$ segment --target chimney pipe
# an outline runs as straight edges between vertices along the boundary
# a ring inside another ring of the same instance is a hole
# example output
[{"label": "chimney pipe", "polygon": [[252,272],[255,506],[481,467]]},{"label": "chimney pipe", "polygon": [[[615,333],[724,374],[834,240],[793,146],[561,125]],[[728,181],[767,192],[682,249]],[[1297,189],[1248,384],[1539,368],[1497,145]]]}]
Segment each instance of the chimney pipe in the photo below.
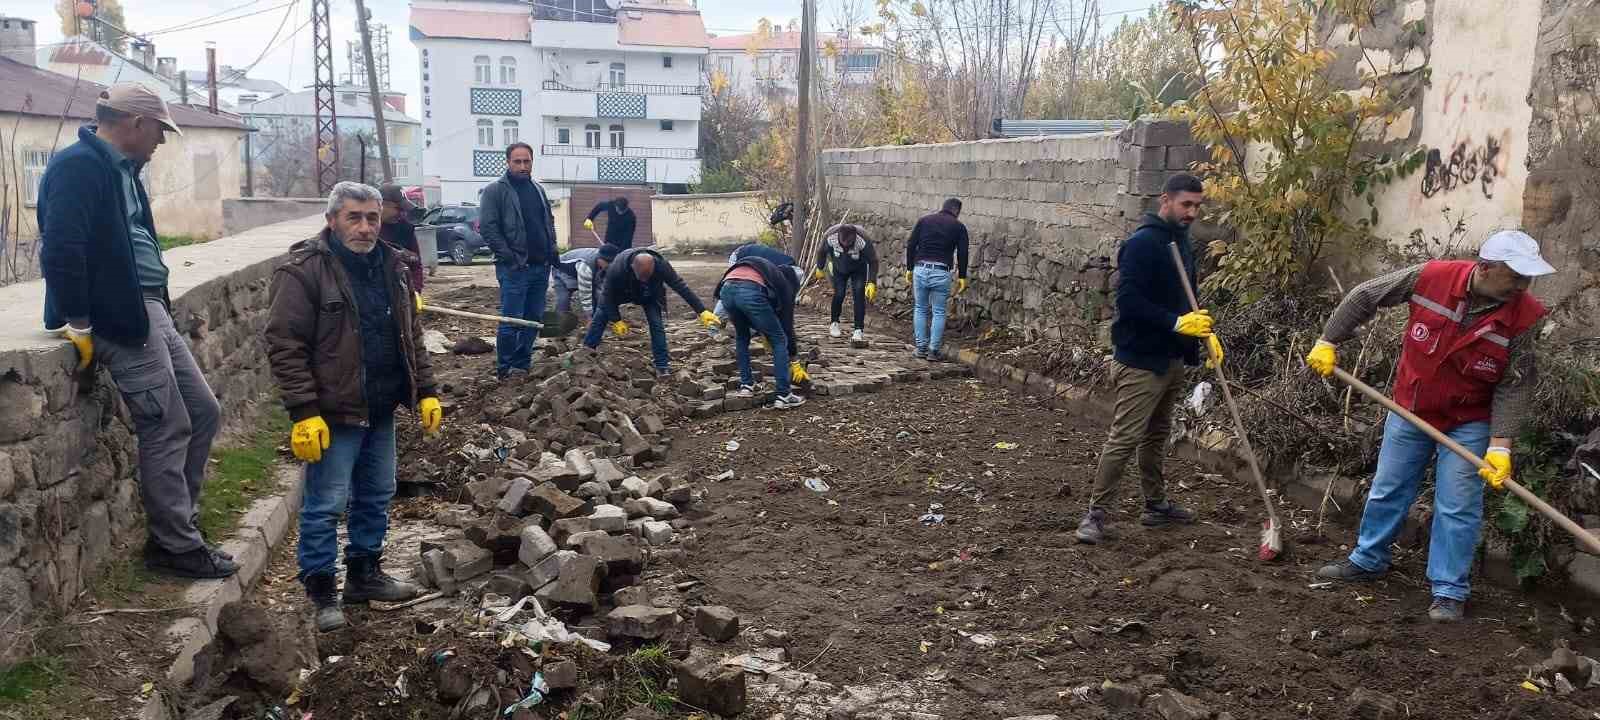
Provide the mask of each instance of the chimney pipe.
[{"label": "chimney pipe", "polygon": [[206,45],[207,69],[207,82],[209,87],[208,108],[212,114],[218,114],[218,88],[215,43],[207,40]]},{"label": "chimney pipe", "polygon": [[177,59],[174,57],[158,57],[156,61],[156,74],[169,79],[176,79],[177,71]]},{"label": "chimney pipe", "polygon": [[35,21],[21,18],[0,15],[0,57],[5,57],[30,67],[36,67],[36,54]]}]

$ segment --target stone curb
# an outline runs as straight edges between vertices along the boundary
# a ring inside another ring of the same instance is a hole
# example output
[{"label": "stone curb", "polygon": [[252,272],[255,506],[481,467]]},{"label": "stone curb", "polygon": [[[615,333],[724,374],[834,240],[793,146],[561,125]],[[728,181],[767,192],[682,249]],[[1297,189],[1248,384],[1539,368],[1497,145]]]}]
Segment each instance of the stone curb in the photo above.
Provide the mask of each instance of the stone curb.
[{"label": "stone curb", "polygon": [[[170,623],[164,634],[166,643],[179,648],[179,653],[166,672],[165,678],[173,687],[181,687],[194,679],[196,655],[211,642],[217,631],[217,618],[223,606],[237,600],[250,591],[265,571],[273,553],[283,542],[299,511],[303,496],[299,464],[279,463],[274,470],[274,476],[282,493],[258,499],[242,517],[232,537],[222,544],[223,549],[232,554],[241,567],[237,575],[223,580],[194,581],[184,593],[182,604],[195,606],[195,613]],[[172,720],[163,693],[157,691],[145,704],[138,716],[140,720]]]}]

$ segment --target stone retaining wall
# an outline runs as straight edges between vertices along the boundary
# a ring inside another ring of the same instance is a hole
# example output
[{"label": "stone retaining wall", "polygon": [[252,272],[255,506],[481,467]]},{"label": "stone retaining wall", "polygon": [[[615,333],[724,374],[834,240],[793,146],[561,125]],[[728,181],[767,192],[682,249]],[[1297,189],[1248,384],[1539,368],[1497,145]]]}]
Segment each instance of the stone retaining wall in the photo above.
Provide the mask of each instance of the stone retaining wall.
[{"label": "stone retaining wall", "polygon": [[[137,457],[131,419],[107,372],[77,373],[75,350],[39,331],[41,281],[6,287],[0,294],[9,311],[0,326],[0,636],[10,636],[45,611],[68,607],[113,553],[136,552],[143,539],[135,536],[142,514],[135,476]],[[311,234],[314,226],[304,222],[283,224],[167,254],[173,269],[174,317],[223,407],[227,423],[235,422],[272,383],[260,338],[271,272],[290,243]]]},{"label": "stone retaining wall", "polygon": [[876,243],[885,269],[879,285],[903,299],[910,293],[902,278],[906,240],[918,217],[938,210],[947,197],[963,200],[962,220],[972,236],[969,275],[974,282],[953,310],[958,315],[969,314],[1051,338],[1093,337],[1109,314],[1107,298],[1115,249],[1144,211],[1152,210],[1166,178],[1202,157],[1186,125],[1167,121],[1142,121],[1122,132],[825,151],[822,158],[832,211],[866,227]]}]

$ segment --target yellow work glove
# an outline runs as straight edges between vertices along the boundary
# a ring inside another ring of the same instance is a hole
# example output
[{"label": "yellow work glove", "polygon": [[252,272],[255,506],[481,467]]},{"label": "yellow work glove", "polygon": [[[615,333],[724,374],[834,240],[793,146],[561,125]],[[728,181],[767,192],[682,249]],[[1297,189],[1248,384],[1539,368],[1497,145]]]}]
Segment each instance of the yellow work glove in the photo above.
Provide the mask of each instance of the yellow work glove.
[{"label": "yellow work glove", "polygon": [[825,272],[820,268],[815,269],[812,276],[814,280],[820,281],[825,278]]},{"label": "yellow work glove", "polygon": [[1478,469],[1478,473],[1490,487],[1497,491],[1503,491],[1505,481],[1511,478],[1512,470],[1512,459],[1510,449],[1506,447],[1489,447],[1484,456],[1484,461],[1490,466]]},{"label": "yellow work glove", "polygon": [[439,400],[435,397],[426,397],[419,402],[418,409],[421,425],[425,434],[430,436],[435,434],[439,431],[442,420],[442,408]]},{"label": "yellow work glove", "polygon": [[1337,358],[1335,346],[1326,340],[1319,339],[1312,350],[1305,358],[1306,365],[1323,377],[1331,376],[1337,364]]},{"label": "yellow work glove", "polygon": [[1225,355],[1220,341],[1216,335],[1213,334],[1207,337],[1208,357],[1206,364],[1207,369],[1215,369],[1222,366]]},{"label": "yellow work glove", "polygon": [[874,302],[877,295],[877,288],[875,283],[866,283],[864,290],[864,294],[867,301],[870,302]]},{"label": "yellow work glove", "polygon": [[424,301],[419,291],[418,293],[414,293],[415,311],[420,314],[424,308]]},{"label": "yellow work glove", "polygon": [[809,376],[799,361],[791,361],[789,368],[791,375],[791,382],[796,383],[801,383],[809,380]]},{"label": "yellow work glove", "polygon": [[629,327],[625,321],[619,320],[611,323],[610,328],[614,335],[621,337],[628,335]]},{"label": "yellow work glove", "polygon": [[904,280],[909,286],[913,281],[913,275],[912,271],[907,270],[904,274]]},{"label": "yellow work glove", "polygon": [[67,324],[60,332],[61,336],[69,341],[78,352],[79,360],[77,369],[81,371],[89,367],[93,359],[94,351],[92,328],[79,330]]},{"label": "yellow work glove", "polygon": [[960,294],[964,293],[968,286],[968,280],[965,278],[960,278],[957,282],[957,287],[956,294],[960,295]]},{"label": "yellow work glove", "polygon": [[1212,333],[1213,321],[1207,310],[1198,310],[1183,315],[1178,318],[1174,331],[1180,334],[1193,337],[1206,337]]},{"label": "yellow work glove", "polygon": [[583,224],[584,228],[590,230],[594,230],[594,223],[592,219],[586,219]]},{"label": "yellow work glove", "polygon": [[766,350],[769,354],[772,352],[772,348],[770,340],[763,335],[760,339],[761,344]]},{"label": "yellow work glove", "polygon": [[291,435],[291,448],[296,458],[307,463],[318,463],[322,458],[322,452],[328,448],[331,434],[328,426],[321,416],[314,416],[294,423]]},{"label": "yellow work glove", "polygon": [[704,310],[699,313],[699,320],[703,326],[709,328],[720,327],[721,321],[715,314],[708,310]]}]

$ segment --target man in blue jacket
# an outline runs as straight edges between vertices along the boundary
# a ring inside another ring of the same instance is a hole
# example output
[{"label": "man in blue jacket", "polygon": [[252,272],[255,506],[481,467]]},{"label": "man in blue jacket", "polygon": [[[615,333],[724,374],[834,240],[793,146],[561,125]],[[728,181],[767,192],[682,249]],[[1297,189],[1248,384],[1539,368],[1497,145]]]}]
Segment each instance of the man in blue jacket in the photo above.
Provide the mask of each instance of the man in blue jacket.
[{"label": "man in blue jacket", "polygon": [[139,450],[139,485],[147,521],[146,566],[159,573],[190,578],[225,578],[238,571],[233,559],[204,541],[197,524],[200,495],[212,443],[220,427],[220,407],[170,314],[168,269],[162,257],[149,200],[139,175],[168,132],[180,133],[163,99],[143,85],[125,82],[102,91],[96,106],[96,124],[79,128],[79,141],[53,156],[41,181],[37,211],[42,240],[40,263],[46,286],[46,327],[70,340],[78,350],[80,371],[97,360],[108,369],[133,417]]},{"label": "man in blue jacket", "polygon": [[1105,539],[1106,512],[1114,504],[1127,460],[1137,454],[1144,504],[1140,522],[1147,528],[1194,523],[1195,513],[1167,499],[1162,459],[1186,365],[1199,364],[1198,338],[1207,338],[1213,358],[1220,363],[1223,351],[1212,332],[1212,321],[1207,310],[1191,311],[1168,245],[1176,243],[1191,284],[1195,284],[1195,256],[1187,231],[1197,218],[1205,195],[1201,180],[1190,174],[1177,174],[1166,181],[1157,214],[1145,214],[1139,228],[1121,246],[1118,257],[1117,315],[1111,328],[1115,354],[1110,374],[1116,389],[1115,409],[1106,444],[1099,461],[1088,511],[1075,531],[1078,542],[1095,545]]},{"label": "man in blue jacket", "polygon": [[[551,266],[559,261],[552,206],[543,187],[531,177],[533,164],[531,146],[516,142],[507,148],[507,173],[483,189],[480,215],[482,235],[494,253],[497,279],[501,290],[501,316],[539,322],[543,321]],[[500,324],[496,339],[496,376],[503,379],[514,372],[525,373],[530,366],[533,346],[538,331],[524,326]]]}]

